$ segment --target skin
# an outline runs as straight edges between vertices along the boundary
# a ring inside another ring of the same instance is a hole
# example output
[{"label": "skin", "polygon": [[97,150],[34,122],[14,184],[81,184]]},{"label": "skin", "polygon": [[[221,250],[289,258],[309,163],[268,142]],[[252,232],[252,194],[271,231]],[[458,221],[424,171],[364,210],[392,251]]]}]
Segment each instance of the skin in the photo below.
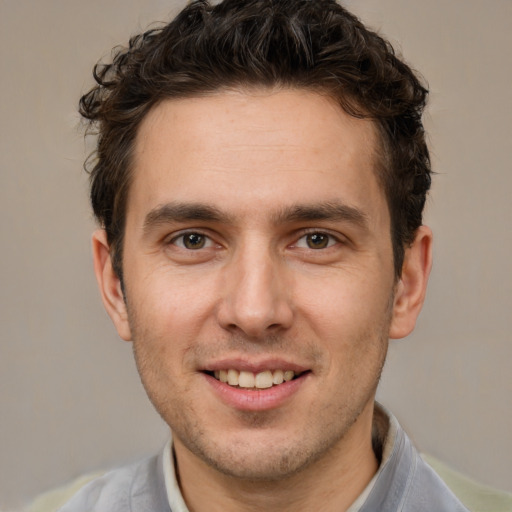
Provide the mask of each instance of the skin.
[{"label": "skin", "polygon": [[[387,203],[375,174],[376,130],[370,121],[352,118],[326,97],[302,90],[223,91],[206,97],[167,101],[153,108],[140,126],[134,154],[134,179],[129,193],[124,251],[125,300],[111,264],[105,233],[99,229],[93,238],[95,269],[105,305],[122,339],[133,341],[137,366],[150,399],[172,430],[181,490],[191,511],[234,510],[311,510],[321,502],[324,510],[346,510],[371,479],[378,467],[371,445],[371,428],[375,393],[390,339],[408,335],[422,306],[431,262],[431,231],[421,226],[411,247],[407,249],[401,279],[395,280]],[[227,401],[206,371],[224,366],[266,369],[289,365],[306,370],[282,398],[265,401],[272,393],[248,390]],[[185,246],[183,235],[193,233],[198,246]]]}]

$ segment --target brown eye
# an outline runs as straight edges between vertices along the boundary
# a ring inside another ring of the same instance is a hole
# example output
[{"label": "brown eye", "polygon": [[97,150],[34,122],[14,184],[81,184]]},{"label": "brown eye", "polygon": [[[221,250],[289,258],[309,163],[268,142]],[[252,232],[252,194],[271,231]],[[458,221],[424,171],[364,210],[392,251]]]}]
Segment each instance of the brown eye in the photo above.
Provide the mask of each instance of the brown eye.
[{"label": "brown eye", "polygon": [[208,238],[200,233],[191,232],[180,236],[174,240],[174,244],[183,248],[191,250],[196,250],[204,248],[207,244]]},{"label": "brown eye", "polygon": [[322,233],[314,233],[306,235],[306,241],[308,248],[313,249],[323,249],[329,246],[330,236],[326,234]]}]

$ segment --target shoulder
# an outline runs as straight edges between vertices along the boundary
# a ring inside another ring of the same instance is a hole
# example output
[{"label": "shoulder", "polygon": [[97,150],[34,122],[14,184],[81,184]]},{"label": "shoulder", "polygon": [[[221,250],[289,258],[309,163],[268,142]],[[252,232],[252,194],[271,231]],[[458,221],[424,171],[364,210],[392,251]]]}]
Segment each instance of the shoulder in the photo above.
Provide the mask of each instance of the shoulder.
[{"label": "shoulder", "polygon": [[60,512],[97,512],[111,510],[113,512],[130,510],[129,505],[129,494],[130,488],[139,464],[138,463],[111,471],[110,471],[99,477],[94,479],[85,485],[64,504],[61,508],[57,509]]},{"label": "shoulder", "polygon": [[393,415],[378,403],[375,412],[387,420],[387,429],[381,427],[382,463],[376,481],[365,503],[366,508],[360,509],[365,512],[383,511],[422,512],[438,511],[449,512],[512,512],[512,495],[492,489],[477,483],[465,476],[452,470],[438,460],[428,455],[420,455],[407,435]]},{"label": "shoulder", "polygon": [[67,484],[51,490],[40,495],[34,500],[26,510],[26,512],[54,512],[64,505],[74,495],[87,484],[93,480],[100,477],[106,472],[101,471],[99,472],[91,473],[80,477]]},{"label": "shoulder", "polygon": [[469,510],[473,512],[508,512],[512,511],[512,494],[494,489],[490,487],[483,485],[452,469],[437,459],[427,454],[421,454],[424,460],[435,472],[446,485]]},{"label": "shoulder", "polygon": [[412,464],[410,470],[408,482],[403,496],[400,510],[413,512],[428,511],[433,510],[447,512],[468,512],[467,504],[463,503],[460,499],[449,487],[435,471],[420,456],[418,452],[415,452],[412,458]]},{"label": "shoulder", "polygon": [[155,456],[139,462],[98,475],[84,477],[63,488],[38,498],[29,508],[29,512],[101,512],[138,512],[144,510],[150,510],[154,512],[170,512],[161,467],[161,457]]}]

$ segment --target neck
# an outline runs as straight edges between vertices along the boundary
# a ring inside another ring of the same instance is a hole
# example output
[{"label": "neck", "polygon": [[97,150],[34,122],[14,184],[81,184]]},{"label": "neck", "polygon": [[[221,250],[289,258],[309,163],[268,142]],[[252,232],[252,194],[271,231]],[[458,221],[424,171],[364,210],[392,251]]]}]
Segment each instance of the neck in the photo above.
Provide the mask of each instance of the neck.
[{"label": "neck", "polygon": [[356,499],[370,481],[378,469],[378,463],[372,447],[371,435],[373,404],[370,409],[363,412],[350,430],[342,439],[323,456],[300,471],[283,479],[271,481],[241,479],[225,475],[208,465],[189,451],[175,438],[175,446],[178,479],[183,496],[190,512],[252,512],[256,511],[303,512],[318,509],[318,504],[322,503],[322,512],[336,512],[345,511]]}]

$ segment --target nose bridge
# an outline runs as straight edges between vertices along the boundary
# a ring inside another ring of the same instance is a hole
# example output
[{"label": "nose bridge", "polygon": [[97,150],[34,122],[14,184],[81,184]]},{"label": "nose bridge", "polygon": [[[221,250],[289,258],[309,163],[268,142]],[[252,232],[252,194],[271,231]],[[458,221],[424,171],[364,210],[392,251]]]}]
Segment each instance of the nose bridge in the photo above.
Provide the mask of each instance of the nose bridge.
[{"label": "nose bridge", "polygon": [[292,312],[288,299],[289,293],[280,257],[272,248],[268,242],[261,238],[246,239],[236,250],[226,270],[225,277],[225,287],[221,309],[221,322],[225,328],[242,330],[248,337],[259,337],[270,331],[287,328],[291,322]]}]

